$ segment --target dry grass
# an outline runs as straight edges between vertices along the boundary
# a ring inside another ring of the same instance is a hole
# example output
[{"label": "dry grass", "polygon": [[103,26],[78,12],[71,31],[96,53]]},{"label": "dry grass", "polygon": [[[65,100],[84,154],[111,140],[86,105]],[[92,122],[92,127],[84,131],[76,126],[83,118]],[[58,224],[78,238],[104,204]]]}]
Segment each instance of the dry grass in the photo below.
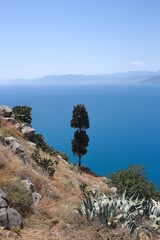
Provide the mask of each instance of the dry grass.
[{"label": "dry grass", "polygon": [[0,134],[2,134],[7,137],[10,136],[14,137],[18,139],[22,137],[22,133],[21,135],[20,131],[17,130],[14,125],[8,122],[4,121],[1,123],[0,132]]},{"label": "dry grass", "polygon": [[127,232],[124,229],[112,230],[102,228],[97,222],[90,225],[82,219],[78,219],[75,214],[75,210],[77,206],[81,201],[83,197],[82,192],[79,187],[81,183],[87,183],[87,190],[91,190],[94,188],[105,193],[111,191],[107,185],[108,181],[102,177],[83,172],[79,172],[75,169],[71,170],[69,164],[59,158],[53,157],[41,151],[40,153],[43,158],[50,158],[54,161],[59,159],[59,164],[56,169],[54,176],[50,178],[31,158],[31,155],[34,150],[22,137],[20,133],[9,123],[5,123],[3,122],[0,128],[0,134],[4,134],[6,136],[12,136],[17,138],[23,147],[28,160],[28,164],[24,164],[22,160],[16,155],[15,155],[5,147],[0,144],[0,173],[1,181],[13,179],[13,178],[28,179],[34,184],[36,191],[42,195],[42,199],[38,207],[33,209],[33,211],[25,220],[25,228],[21,232],[19,237],[15,232],[11,231],[7,232],[1,229],[0,230],[0,240],[3,239],[38,240],[102,240],[121,240],[130,240]]}]

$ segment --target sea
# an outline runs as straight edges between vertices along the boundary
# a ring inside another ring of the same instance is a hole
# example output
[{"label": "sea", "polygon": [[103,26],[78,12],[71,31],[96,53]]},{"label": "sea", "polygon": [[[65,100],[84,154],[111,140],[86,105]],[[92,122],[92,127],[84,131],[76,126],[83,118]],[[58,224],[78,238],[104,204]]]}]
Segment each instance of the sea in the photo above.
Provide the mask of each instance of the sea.
[{"label": "sea", "polygon": [[56,85],[0,85],[0,105],[7,105],[11,107],[19,105],[26,105],[32,107],[32,125],[36,132],[43,134],[47,142],[52,146],[59,151],[66,153],[69,157],[72,163],[77,163],[77,158],[72,154],[71,147],[71,141],[75,130],[70,127],[70,122],[72,115],[73,106],[80,104],[84,104],[88,112],[90,123],[90,128],[87,132],[90,138],[88,150],[87,154],[82,159],[82,163],[96,173],[105,177],[110,173],[115,172],[121,169],[126,169],[129,164],[134,165],[143,165],[146,171],[148,180],[153,182],[160,189],[160,85],[140,84],[138,85],[86,85],[82,86],[70,85],[64,85],[60,86]]}]

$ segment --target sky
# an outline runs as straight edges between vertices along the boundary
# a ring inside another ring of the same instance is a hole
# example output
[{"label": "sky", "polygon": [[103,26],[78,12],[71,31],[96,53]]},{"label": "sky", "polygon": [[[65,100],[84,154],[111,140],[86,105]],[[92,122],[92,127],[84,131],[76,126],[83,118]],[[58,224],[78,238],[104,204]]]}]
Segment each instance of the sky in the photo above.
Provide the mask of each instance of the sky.
[{"label": "sky", "polygon": [[0,0],[0,79],[17,78],[32,78],[55,74],[101,74],[142,70],[151,71],[160,71],[160,0]]}]

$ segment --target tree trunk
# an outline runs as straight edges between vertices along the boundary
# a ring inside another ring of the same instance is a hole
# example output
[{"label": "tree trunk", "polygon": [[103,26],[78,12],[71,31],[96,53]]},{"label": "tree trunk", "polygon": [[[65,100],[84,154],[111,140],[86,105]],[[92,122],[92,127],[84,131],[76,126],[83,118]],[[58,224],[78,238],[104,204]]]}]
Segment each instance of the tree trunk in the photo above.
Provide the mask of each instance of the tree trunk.
[{"label": "tree trunk", "polygon": [[80,169],[81,166],[81,156],[79,156],[79,164],[78,165]]}]

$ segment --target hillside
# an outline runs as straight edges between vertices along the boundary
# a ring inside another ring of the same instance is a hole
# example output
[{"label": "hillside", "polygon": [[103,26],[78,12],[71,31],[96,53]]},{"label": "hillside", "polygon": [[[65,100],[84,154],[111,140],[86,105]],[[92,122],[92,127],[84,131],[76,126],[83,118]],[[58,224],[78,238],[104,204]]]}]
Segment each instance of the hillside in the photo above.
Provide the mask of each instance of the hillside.
[{"label": "hillside", "polygon": [[[68,162],[66,156],[48,145],[42,136],[36,134],[35,130],[30,126],[31,118],[28,114],[19,115],[23,120],[17,119],[16,110],[13,114],[13,110],[6,106],[0,106],[0,240],[6,239],[11,240],[15,239],[26,240],[69,240],[73,239],[78,240],[128,240],[135,239],[144,240],[159,239],[159,219],[160,213],[159,202],[152,200],[150,204],[143,199],[126,199],[125,192],[121,198],[116,194],[117,190],[115,187],[110,188],[110,181],[104,177],[98,176],[93,173],[88,169],[84,167],[79,168],[75,165]],[[145,212],[148,205],[149,217]]]},{"label": "hillside", "polygon": [[[86,173],[82,171],[78,171],[77,167],[65,161],[60,155],[52,156],[40,150],[41,157],[50,158],[53,162],[57,161],[59,163],[56,168],[53,177],[49,177],[47,173],[39,166],[35,162],[30,156],[34,152],[35,148],[34,144],[31,144],[21,131],[16,129],[17,127],[13,118],[3,117],[0,123],[0,188],[6,182],[10,183],[13,181],[29,180],[33,185],[36,190],[42,197],[38,205],[31,208],[24,217],[24,229],[20,230],[20,237],[15,229],[9,231],[5,230],[1,227],[0,230],[0,239],[16,239],[33,240],[52,239],[56,240],[71,239],[92,239],[98,239],[97,227],[89,226],[80,222],[75,213],[76,208],[83,198],[83,194],[79,186],[84,183],[87,184],[87,190],[97,189],[106,193],[111,191],[107,185],[108,180],[106,178],[97,176],[91,173]],[[4,145],[1,138],[9,138],[12,137],[17,140],[19,144],[23,149],[25,157],[21,158],[18,149],[8,144]]]}]

